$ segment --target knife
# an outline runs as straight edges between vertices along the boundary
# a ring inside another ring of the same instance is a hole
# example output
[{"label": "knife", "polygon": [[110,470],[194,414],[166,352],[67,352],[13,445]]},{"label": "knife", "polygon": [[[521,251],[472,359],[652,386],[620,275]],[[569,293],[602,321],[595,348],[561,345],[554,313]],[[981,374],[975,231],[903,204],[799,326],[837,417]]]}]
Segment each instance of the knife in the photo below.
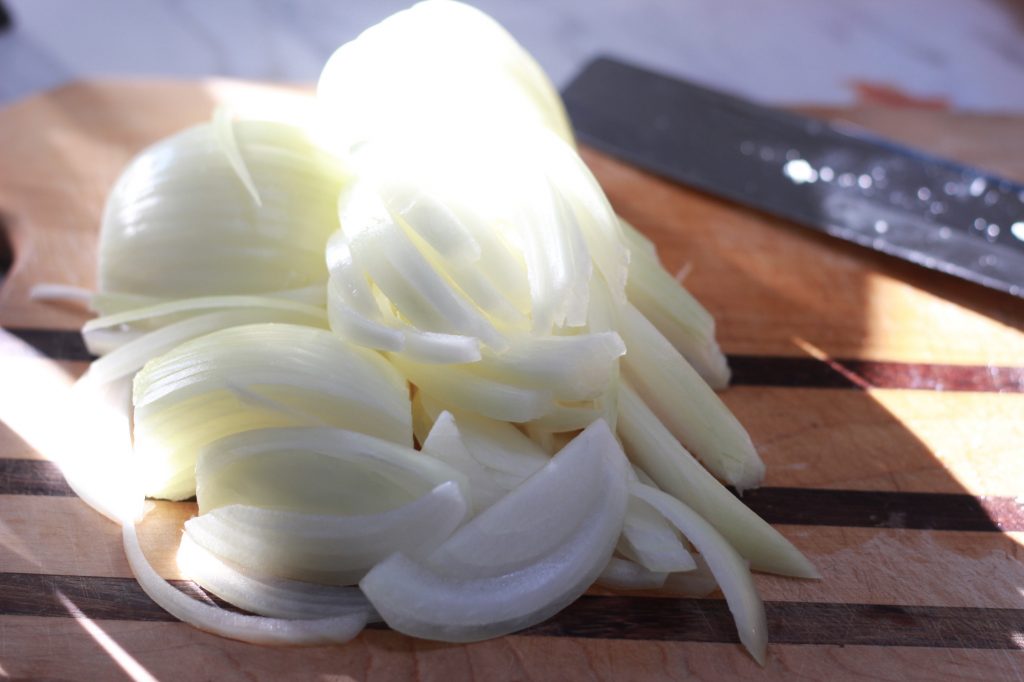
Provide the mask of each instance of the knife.
[{"label": "knife", "polygon": [[712,194],[914,263],[1020,297],[1024,297],[1024,186],[983,171],[939,158],[855,130],[771,108],[608,58],[599,58],[588,64],[566,89],[563,96],[580,141],[654,173]]}]

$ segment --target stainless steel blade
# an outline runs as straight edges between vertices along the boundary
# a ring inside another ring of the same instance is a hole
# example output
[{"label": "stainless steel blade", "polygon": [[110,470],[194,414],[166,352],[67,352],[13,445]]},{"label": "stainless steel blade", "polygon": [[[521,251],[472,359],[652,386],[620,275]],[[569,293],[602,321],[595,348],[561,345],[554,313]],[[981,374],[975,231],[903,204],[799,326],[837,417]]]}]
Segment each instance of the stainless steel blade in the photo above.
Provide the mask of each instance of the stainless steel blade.
[{"label": "stainless steel blade", "polygon": [[1024,186],[979,170],[931,156],[860,132],[770,108],[604,57],[589,64],[564,92],[565,101],[580,140],[657,174],[896,257],[1024,298]]}]

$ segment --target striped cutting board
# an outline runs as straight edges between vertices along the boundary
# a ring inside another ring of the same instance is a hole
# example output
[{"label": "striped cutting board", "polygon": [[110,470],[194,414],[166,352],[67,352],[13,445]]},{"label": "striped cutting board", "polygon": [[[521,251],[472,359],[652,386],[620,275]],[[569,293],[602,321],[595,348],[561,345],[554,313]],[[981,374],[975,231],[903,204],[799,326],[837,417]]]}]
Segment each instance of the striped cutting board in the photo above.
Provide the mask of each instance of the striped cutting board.
[{"label": "striped cutting board", "polygon": [[[0,677],[62,679],[444,679],[780,679],[1020,680],[1024,672],[1024,341],[1024,304],[890,260],[685,190],[591,152],[585,155],[619,211],[656,241],[670,270],[693,265],[687,284],[715,315],[737,379],[723,397],[751,432],[770,469],[765,487],[744,498],[810,556],[825,576],[819,583],[757,576],[767,609],[772,644],[763,670],[740,649],[722,598],[681,599],[652,595],[590,594],[550,621],[517,636],[466,646],[426,643],[377,627],[343,648],[271,649],[219,639],[175,622],[145,597],[130,577],[116,528],[77,501],[44,455],[48,439],[60,434],[61,418],[47,392],[58,378],[80,374],[88,359],[75,330],[86,317],[74,307],[29,302],[27,292],[36,281],[92,286],[97,227],[105,193],[130,155],[157,138],[206,117],[218,101],[239,107],[295,100],[297,93],[241,83],[104,82],[73,85],[0,111],[0,229],[10,243],[13,265],[0,291],[0,647]],[[888,110],[826,112],[929,150],[1024,180],[1024,120]],[[144,548],[164,575],[180,579],[173,560],[180,525],[195,510],[191,504],[156,503],[142,528]]]}]

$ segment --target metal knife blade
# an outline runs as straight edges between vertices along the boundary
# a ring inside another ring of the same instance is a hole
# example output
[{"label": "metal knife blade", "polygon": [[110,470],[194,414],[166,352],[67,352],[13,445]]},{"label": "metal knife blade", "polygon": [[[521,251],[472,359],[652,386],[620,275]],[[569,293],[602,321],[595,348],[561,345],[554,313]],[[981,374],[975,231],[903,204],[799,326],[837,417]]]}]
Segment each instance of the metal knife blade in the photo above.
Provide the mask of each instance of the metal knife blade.
[{"label": "metal knife blade", "polygon": [[1024,298],[1024,186],[980,170],[942,159],[857,131],[846,130],[822,121],[770,108],[604,57],[591,62],[562,95],[580,141],[670,179],[884,253]]}]

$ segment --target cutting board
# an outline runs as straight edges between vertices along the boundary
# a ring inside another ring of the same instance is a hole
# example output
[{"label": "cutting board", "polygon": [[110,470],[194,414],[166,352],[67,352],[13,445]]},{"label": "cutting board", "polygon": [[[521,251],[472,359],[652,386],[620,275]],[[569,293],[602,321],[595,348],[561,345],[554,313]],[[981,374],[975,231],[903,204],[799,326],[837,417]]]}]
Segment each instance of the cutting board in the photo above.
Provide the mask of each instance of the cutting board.
[{"label": "cutting board", "polygon": [[[429,644],[377,627],[346,646],[299,649],[259,647],[221,639],[176,622],[146,598],[131,579],[116,528],[75,498],[38,446],[62,427],[45,393],[55,377],[80,375],[88,360],[75,331],[88,316],[78,307],[30,301],[27,292],[38,281],[93,287],[96,235],[105,193],[128,158],[156,139],[207,117],[218,102],[240,107],[295,104],[304,96],[291,90],[229,82],[97,82],[72,85],[0,110],[0,230],[9,240],[14,264],[0,290],[0,641],[0,677],[62,679],[343,679],[372,680],[807,679],[994,680],[1024,677],[1024,437],[1024,303],[905,265],[665,182],[589,150],[583,152],[619,212],[654,240],[671,272],[689,269],[686,284],[714,313],[736,380],[722,396],[749,430],[769,469],[765,487],[744,497],[812,559],[824,576],[820,582],[756,576],[769,613],[770,656],[762,669],[740,648],[721,594],[705,599],[593,592],[551,620],[522,634],[471,645]],[[1024,180],[1024,120],[878,109],[819,112],[960,160]],[[145,549],[163,575],[180,580],[173,558],[182,522],[195,511],[190,503],[155,503],[141,530]]]}]

